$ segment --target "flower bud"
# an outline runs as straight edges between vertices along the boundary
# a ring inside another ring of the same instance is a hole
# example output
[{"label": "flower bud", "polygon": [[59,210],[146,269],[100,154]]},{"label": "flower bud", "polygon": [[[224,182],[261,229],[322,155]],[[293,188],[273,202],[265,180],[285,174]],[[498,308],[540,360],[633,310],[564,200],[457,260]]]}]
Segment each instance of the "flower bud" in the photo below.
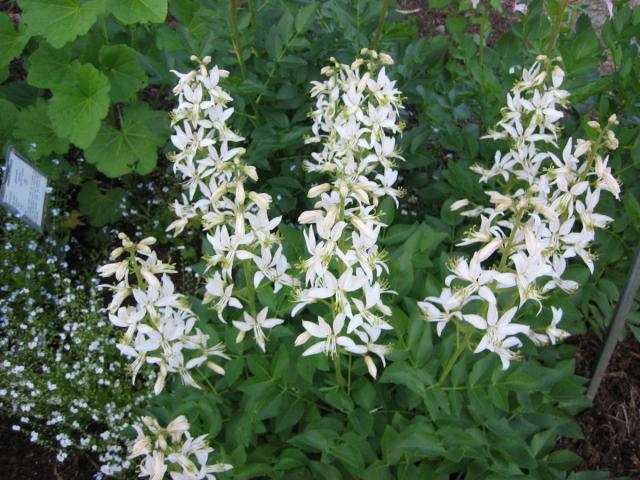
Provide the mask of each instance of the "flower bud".
[{"label": "flower bud", "polygon": [[308,195],[307,193],[308,198],[314,198],[322,194],[323,193],[327,192],[331,189],[331,185],[328,183],[325,183],[315,186],[310,189],[309,188]]},{"label": "flower bud", "polygon": [[456,201],[455,201],[451,204],[450,209],[451,211],[455,211],[465,207],[469,205],[469,203],[470,203],[468,199],[461,199]]}]

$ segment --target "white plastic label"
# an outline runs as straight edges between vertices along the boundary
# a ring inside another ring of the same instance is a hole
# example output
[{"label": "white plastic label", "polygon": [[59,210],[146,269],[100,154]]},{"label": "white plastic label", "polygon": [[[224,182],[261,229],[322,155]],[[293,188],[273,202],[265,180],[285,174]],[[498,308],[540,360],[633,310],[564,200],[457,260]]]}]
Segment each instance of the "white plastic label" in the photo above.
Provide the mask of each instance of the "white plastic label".
[{"label": "white plastic label", "polygon": [[0,200],[8,209],[21,216],[36,228],[41,230],[44,222],[44,212],[48,181],[47,177],[26,161],[21,158],[14,149],[10,148],[8,152],[4,178],[1,190]]}]

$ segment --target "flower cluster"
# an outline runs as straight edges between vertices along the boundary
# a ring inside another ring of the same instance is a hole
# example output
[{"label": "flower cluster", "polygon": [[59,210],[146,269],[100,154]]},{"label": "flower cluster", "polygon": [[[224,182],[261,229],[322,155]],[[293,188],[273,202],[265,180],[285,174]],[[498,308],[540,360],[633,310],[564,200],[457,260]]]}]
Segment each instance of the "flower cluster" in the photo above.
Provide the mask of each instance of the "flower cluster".
[{"label": "flower cluster", "polygon": [[[209,347],[209,337],[196,328],[193,334],[196,319],[185,297],[176,292],[169,275],[176,272],[171,265],[162,262],[151,248],[156,242],[155,238],[148,237],[135,244],[123,233],[119,233],[122,244],[111,253],[111,258],[114,262],[101,267],[97,270],[102,277],[116,276],[116,286],[106,285],[114,294],[108,308],[110,321],[116,326],[127,329],[117,347],[123,354],[134,359],[131,368],[134,383],[138,372],[145,363],[156,365],[159,369],[154,388],[156,395],[163,390],[168,373],[179,373],[185,384],[200,388],[189,371],[205,363],[211,370],[224,375],[224,369],[210,359],[211,355],[226,358],[222,344]],[[184,350],[190,350],[198,353],[187,361],[184,356]],[[121,306],[131,295],[136,303],[130,306]]]},{"label": "flower cluster", "polygon": [[[199,69],[185,74],[174,72],[180,79],[174,90],[179,103],[172,113],[172,124],[176,132],[171,138],[177,152],[171,155],[175,171],[183,178],[186,191],[181,202],[176,201],[172,207],[178,218],[167,228],[177,235],[189,224],[200,224],[207,235],[208,245],[213,252],[205,257],[207,271],[204,303],[211,304],[222,322],[227,323],[224,312],[227,307],[243,309],[243,303],[248,306],[248,312],[244,312],[244,321],[234,321],[233,325],[239,329],[238,341],[243,340],[245,332],[253,330],[258,347],[265,351],[265,337],[262,329],[271,328],[283,321],[278,319],[267,319],[268,310],[256,311],[253,290],[272,282],[276,293],[284,286],[293,286],[295,282],[288,272],[289,265],[281,244],[281,240],[275,230],[282,217],[269,218],[268,212],[272,199],[268,194],[247,190],[246,181],[258,179],[256,169],[243,160],[244,148],[233,144],[245,140],[233,132],[226,122],[234,112],[233,108],[226,105],[233,99],[219,85],[220,79],[228,76],[228,72],[215,67],[208,69],[209,57],[199,60],[193,57],[199,64]],[[238,265],[243,268],[245,285],[241,292],[235,293],[234,276],[238,275]]]},{"label": "flower cluster", "polygon": [[213,449],[207,444],[205,435],[194,438],[189,434],[190,425],[186,417],[181,415],[173,420],[164,429],[153,417],[141,417],[142,424],[133,425],[138,435],[132,449],[131,458],[145,456],[140,465],[139,477],[148,477],[152,480],[162,480],[168,472],[171,480],[215,480],[215,474],[233,469],[232,465],[221,463],[209,465],[208,458]]},{"label": "flower cluster", "polygon": [[391,293],[379,279],[388,270],[384,261],[384,252],[378,249],[377,243],[383,224],[376,210],[382,197],[389,196],[396,202],[401,193],[395,186],[398,174],[394,167],[401,158],[396,150],[395,135],[403,131],[398,116],[402,107],[400,93],[386,74],[385,66],[394,63],[389,56],[364,49],[362,55],[350,65],[343,65],[332,59],[333,64],[322,69],[326,81],[313,83],[311,95],[316,98],[316,107],[311,115],[313,119],[312,134],[306,143],[321,143],[322,151],[312,154],[312,159],[305,162],[306,171],[330,175],[332,181],[313,186],[308,193],[308,198],[319,198],[312,209],[302,213],[298,219],[301,224],[310,226],[304,235],[309,256],[302,264],[306,285],[297,292],[293,316],[308,304],[319,302],[330,304],[331,325],[321,316],[316,323],[302,321],[305,331],[295,340],[298,346],[314,337],[315,343],[305,351],[304,355],[323,353],[333,357],[341,346],[347,352],[363,355],[371,375],[375,377],[378,370],[368,352],[378,355],[384,364],[389,347],[376,343],[382,331],[393,329],[385,317],[391,316],[391,309],[382,301],[382,295]]},{"label": "flower cluster", "polygon": [[8,221],[2,223],[3,237],[0,271],[4,280],[0,290],[0,407],[5,417],[13,419],[13,430],[22,432],[33,442],[45,446],[54,451],[59,462],[64,462],[81,452],[88,452],[101,463],[101,473],[118,477],[130,468],[126,450],[127,438],[126,431],[134,421],[134,410],[147,404],[149,395],[146,389],[135,391],[128,387],[128,377],[123,374],[125,366],[114,346],[114,330],[101,310],[102,299],[95,286],[80,282],[63,257],[71,248],[58,244],[53,238],[44,238],[22,223]]},{"label": "flower cluster", "polygon": [[[554,288],[573,293],[579,286],[577,282],[564,278],[568,258],[579,256],[593,273],[593,255],[589,249],[597,228],[604,228],[612,219],[596,212],[601,193],[606,190],[619,199],[620,188],[608,165],[608,157],[602,158],[600,151],[617,148],[618,143],[610,126],[618,123],[614,115],[604,127],[593,120],[588,126],[595,134],[592,140],[568,140],[562,148],[558,146],[561,130],[558,121],[563,115],[559,108],[567,104],[568,93],[561,88],[565,72],[552,60],[540,55],[532,68],[523,70],[522,79],[515,84],[496,130],[489,132],[488,138],[505,141],[512,147],[507,153],[497,152],[493,166],[487,169],[475,164],[471,169],[480,174],[482,183],[493,181],[504,187],[486,191],[491,207],[480,206],[464,211],[463,215],[480,217],[480,226],[468,231],[459,246],[479,245],[471,259],[457,258],[450,263],[451,274],[445,280],[446,287],[439,297],[430,297],[420,304],[427,319],[438,323],[438,334],[451,321],[471,325],[484,333],[475,351],[490,350],[500,355],[504,368],[508,368],[510,360],[518,356],[513,349],[523,344],[516,334],[524,334],[537,344],[555,343],[569,334],[556,326],[562,317],[562,310],[551,306],[552,323],[540,333],[528,325],[513,322],[527,302],[538,303],[538,315],[542,309],[542,301]],[[470,203],[464,199],[454,203],[452,209],[463,209]],[[501,259],[492,267],[487,267],[496,252],[501,252]],[[469,303],[475,313],[467,313]]]}]

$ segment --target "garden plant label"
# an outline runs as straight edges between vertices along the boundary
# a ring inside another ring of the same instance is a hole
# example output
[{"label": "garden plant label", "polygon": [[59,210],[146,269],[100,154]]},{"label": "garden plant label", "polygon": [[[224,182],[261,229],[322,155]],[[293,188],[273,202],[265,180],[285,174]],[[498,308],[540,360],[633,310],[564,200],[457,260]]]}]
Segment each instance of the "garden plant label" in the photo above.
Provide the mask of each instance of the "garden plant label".
[{"label": "garden plant label", "polygon": [[43,227],[45,216],[45,206],[47,194],[48,178],[30,163],[21,157],[15,149],[9,148],[7,154],[7,159],[5,173],[0,191],[0,203],[6,208],[22,218],[33,227],[40,231]]}]

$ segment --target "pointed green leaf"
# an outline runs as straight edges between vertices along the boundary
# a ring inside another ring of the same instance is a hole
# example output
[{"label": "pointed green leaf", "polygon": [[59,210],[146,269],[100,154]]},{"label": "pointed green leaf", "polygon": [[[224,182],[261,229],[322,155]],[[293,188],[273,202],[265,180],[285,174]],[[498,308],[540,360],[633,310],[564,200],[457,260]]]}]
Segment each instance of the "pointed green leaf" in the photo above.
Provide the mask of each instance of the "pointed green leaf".
[{"label": "pointed green leaf", "polygon": [[108,76],[111,87],[110,94],[112,102],[121,102],[129,100],[132,95],[146,84],[147,77],[144,71],[137,62],[137,52],[133,49],[125,45],[104,45],[100,51],[100,56],[101,71]]},{"label": "pointed green leaf", "polygon": [[50,88],[55,85],[62,83],[69,75],[72,69],[71,56],[69,50],[64,48],[60,49],[53,48],[48,42],[41,42],[38,49],[29,57],[30,66],[28,71],[27,82],[31,85],[40,88]]},{"label": "pointed green leaf", "polygon": [[23,18],[28,27],[29,33],[43,36],[51,45],[58,48],[80,36],[85,34],[95,22],[97,15],[104,10],[104,0],[19,0],[19,5],[23,12]]},{"label": "pointed green leaf", "polygon": [[151,23],[160,23],[164,21],[167,15],[167,0],[109,0],[108,8],[118,20],[125,24],[153,22]]},{"label": "pointed green leaf", "polygon": [[26,147],[31,148],[30,153],[33,158],[37,159],[52,153],[63,154],[69,149],[69,144],[68,140],[58,137],[54,131],[48,113],[48,103],[43,99],[38,99],[35,105],[25,108],[19,113],[15,127],[14,136],[23,143]]},{"label": "pointed green leaf", "polygon": [[24,23],[20,23],[17,30],[14,27],[9,17],[4,13],[0,13],[0,66],[4,66],[20,54],[31,36],[25,31]]},{"label": "pointed green leaf", "polygon": [[104,124],[95,140],[85,151],[88,162],[95,164],[98,170],[111,177],[116,177],[135,171],[141,174],[146,174],[152,171],[156,164],[158,154],[157,150],[164,142],[163,138],[151,129],[149,124],[165,114],[151,110],[145,103],[130,105],[123,112],[121,129],[118,129],[108,124]]},{"label": "pointed green leaf", "polygon": [[69,139],[73,143],[80,148],[86,148],[92,143],[100,128],[101,119],[105,117],[109,108],[109,83],[107,78],[93,66],[89,64],[82,64],[73,67],[70,75],[64,82],[52,87],[53,97],[49,106],[49,114],[54,130],[58,136]]}]

